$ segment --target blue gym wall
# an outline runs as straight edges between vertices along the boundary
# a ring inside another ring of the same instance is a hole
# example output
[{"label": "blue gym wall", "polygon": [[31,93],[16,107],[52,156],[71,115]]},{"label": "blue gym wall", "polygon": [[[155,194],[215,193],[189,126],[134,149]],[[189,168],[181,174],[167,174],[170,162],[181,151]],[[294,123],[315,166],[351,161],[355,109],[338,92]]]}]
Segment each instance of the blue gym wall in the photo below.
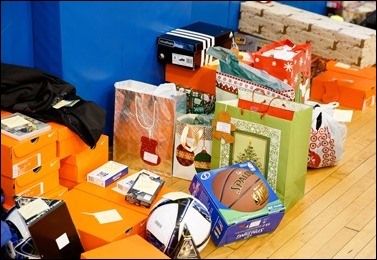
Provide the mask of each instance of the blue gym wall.
[{"label": "blue gym wall", "polygon": [[30,1],[1,1],[1,60],[0,61],[34,67],[34,60],[32,26],[31,3]]},{"label": "blue gym wall", "polygon": [[[157,62],[156,53],[156,40],[158,36],[170,30],[187,25],[196,21],[202,21],[230,28],[236,31],[238,26],[240,1],[60,1],[1,1],[1,62],[34,67],[60,77],[76,87],[78,95],[84,99],[94,101],[107,111],[106,126],[104,131],[112,140],[113,130],[114,92],[114,83],[121,80],[132,79],[158,85],[164,82],[164,66]],[[325,1],[318,1],[310,6],[304,1],[286,1],[290,5],[307,10],[323,13]]]}]

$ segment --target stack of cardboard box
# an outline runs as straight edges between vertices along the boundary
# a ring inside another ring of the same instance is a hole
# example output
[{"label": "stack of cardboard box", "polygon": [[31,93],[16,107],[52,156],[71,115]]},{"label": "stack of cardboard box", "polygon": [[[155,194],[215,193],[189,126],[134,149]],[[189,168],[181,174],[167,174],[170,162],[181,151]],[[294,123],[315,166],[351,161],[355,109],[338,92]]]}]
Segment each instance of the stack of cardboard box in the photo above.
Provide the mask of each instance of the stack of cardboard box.
[{"label": "stack of cardboard box", "polygon": [[240,10],[239,28],[240,32],[250,34],[267,40],[274,41],[289,39],[293,42],[300,44],[308,42],[312,42],[312,52],[318,56],[339,61],[343,63],[360,67],[364,67],[371,66],[376,63],[376,30],[353,24],[347,22],[337,21],[325,16],[273,1],[266,3],[260,3],[263,1],[246,1],[241,3]]},{"label": "stack of cardboard box", "polygon": [[[71,137],[66,139],[62,140],[59,145],[61,147],[67,146],[70,151],[74,151],[71,154],[61,159],[61,166],[59,171],[60,177],[60,184],[69,188],[70,189],[79,183],[86,181],[87,174],[105,163],[109,161],[109,139],[107,135],[102,134],[97,143],[95,147],[91,149],[89,146],[85,145],[81,139],[75,134],[71,131]],[[65,155],[68,151],[61,151]],[[76,147],[76,150],[72,149],[71,146]],[[68,143],[65,146],[64,143]]]},{"label": "stack of cardboard box", "polygon": [[[75,133],[66,126],[53,122],[47,122],[51,126],[51,130],[42,133],[35,137],[22,140],[17,140],[1,133],[1,186],[5,195],[5,200],[4,204],[7,209],[11,208],[14,204],[12,197],[13,195],[36,196],[42,196],[54,198],[58,197],[65,192],[86,179],[86,174],[108,161],[109,148],[108,137],[107,135],[102,134],[95,147],[92,149]],[[5,111],[1,111],[2,117],[12,113]]]},{"label": "stack of cardboard box", "polygon": [[[56,143],[58,136],[56,129],[52,129],[38,135],[37,137],[29,138],[22,140],[18,140],[1,133],[1,186],[5,196],[4,207],[8,209],[12,207],[14,203],[12,196],[18,194],[26,196],[39,196],[46,193],[60,192],[65,189],[59,186],[59,175],[60,161],[57,156],[56,147]],[[10,112],[1,111],[1,117],[11,114]]]},{"label": "stack of cardboard box", "polygon": [[326,70],[317,76],[313,77],[311,89],[311,99],[324,103],[337,102],[342,106],[348,107],[353,109],[364,110],[367,106],[371,106],[375,104],[376,94],[376,67],[357,68],[340,62],[338,62],[331,60],[326,63]]}]

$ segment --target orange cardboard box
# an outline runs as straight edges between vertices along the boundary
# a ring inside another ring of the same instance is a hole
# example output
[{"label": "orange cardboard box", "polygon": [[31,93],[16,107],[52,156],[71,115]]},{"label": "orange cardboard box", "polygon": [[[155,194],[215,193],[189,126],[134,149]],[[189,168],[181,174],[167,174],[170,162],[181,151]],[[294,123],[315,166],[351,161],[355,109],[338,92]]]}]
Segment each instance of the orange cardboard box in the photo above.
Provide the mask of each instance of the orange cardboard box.
[{"label": "orange cardboard box", "polygon": [[65,187],[69,190],[70,190],[76,186],[76,185],[80,183],[80,182],[68,180],[64,179],[60,177],[59,178],[59,184]]},{"label": "orange cardboard box", "polygon": [[86,175],[90,172],[107,162],[109,157],[109,139],[107,135],[102,134],[97,143],[96,147],[92,149],[88,147],[80,153],[76,154],[69,155],[68,157],[61,159],[60,178],[78,183],[86,180]]},{"label": "orange cardboard box", "polygon": [[45,198],[57,199],[61,199],[61,197],[67,190],[68,192],[68,188],[64,186],[60,185],[58,185],[58,186],[51,190],[52,191],[46,192],[41,196]]},{"label": "orange cardboard box", "polygon": [[[145,232],[147,217],[146,215],[135,211],[104,199],[77,189],[71,189],[63,194],[61,197],[66,203],[74,223],[79,233],[81,241],[85,251],[88,251],[93,249],[135,234],[139,234]],[[107,220],[111,219],[114,221],[100,223],[100,215],[106,215],[104,211],[110,211],[117,214],[116,215],[112,214],[102,220]],[[121,218],[117,219],[117,215]]]},{"label": "orange cardboard box", "polygon": [[31,171],[24,174],[15,178],[11,178],[1,175],[1,186],[3,190],[5,197],[5,202],[9,205],[14,205],[12,197],[14,195],[19,195],[30,196],[34,197],[43,195],[45,193],[50,191],[59,186],[59,170],[60,162],[58,158],[54,160],[44,164],[34,171]]},{"label": "orange cardboard box", "polygon": [[165,69],[165,81],[185,86],[189,88],[211,94],[215,94],[216,79],[216,75],[217,65],[205,65],[195,70],[191,70],[180,66],[170,64],[166,64]]},{"label": "orange cardboard box", "polygon": [[326,70],[313,78],[310,91],[310,98],[324,103],[337,102],[342,106],[362,110],[367,106],[373,105],[375,103],[376,89],[376,83],[375,79],[370,79],[353,75],[330,70]]},{"label": "orange cardboard box", "polygon": [[368,79],[375,80],[376,78],[376,67],[368,67],[360,68],[356,67],[343,63],[332,60],[331,60],[326,63],[326,70],[335,71],[333,72],[338,72],[354,76]]},{"label": "orange cardboard box", "polygon": [[139,235],[132,235],[132,236],[119,240],[83,253],[81,255],[81,259],[171,259],[162,252]]},{"label": "orange cardboard box", "polygon": [[1,134],[1,175],[11,178],[15,178],[36,169],[42,165],[50,162],[57,158],[56,155],[56,149],[57,131],[52,129],[52,130],[42,133],[38,137],[19,141],[3,134]]},{"label": "orange cardboard box", "polygon": [[[117,182],[115,182],[106,187],[102,187],[98,185],[85,181],[76,185],[74,188],[88,193],[99,197],[115,203],[121,206],[127,207],[135,211],[148,215],[153,207],[153,205],[161,199],[164,194],[175,191],[164,184],[153,202],[149,208],[147,208],[130,203],[125,200],[125,195],[114,190],[117,185]],[[133,173],[129,173],[117,181],[119,181],[127,177],[131,174],[137,174],[134,170]]]},{"label": "orange cardboard box", "polygon": [[66,126],[55,122],[49,122],[48,124],[50,125],[52,129],[56,129],[58,134],[58,138],[56,143],[57,147],[57,158],[58,156],[61,160],[62,159],[70,155],[79,153],[86,149],[90,148],[76,133],[71,130]]}]

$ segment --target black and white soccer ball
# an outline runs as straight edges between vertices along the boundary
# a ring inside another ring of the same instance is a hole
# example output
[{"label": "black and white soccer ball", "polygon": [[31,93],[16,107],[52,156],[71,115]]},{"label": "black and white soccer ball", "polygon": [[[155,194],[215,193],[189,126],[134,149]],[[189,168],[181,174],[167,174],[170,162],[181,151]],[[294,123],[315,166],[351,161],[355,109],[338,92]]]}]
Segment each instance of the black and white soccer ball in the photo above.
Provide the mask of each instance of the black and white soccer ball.
[{"label": "black and white soccer ball", "polygon": [[197,251],[200,252],[207,244],[210,238],[211,222],[210,213],[204,204],[196,198],[189,194],[182,192],[171,192],[164,195],[164,197],[157,202],[152,209],[147,220],[146,235],[148,241],[168,256],[172,258],[176,255],[178,247],[183,236],[189,235]]}]

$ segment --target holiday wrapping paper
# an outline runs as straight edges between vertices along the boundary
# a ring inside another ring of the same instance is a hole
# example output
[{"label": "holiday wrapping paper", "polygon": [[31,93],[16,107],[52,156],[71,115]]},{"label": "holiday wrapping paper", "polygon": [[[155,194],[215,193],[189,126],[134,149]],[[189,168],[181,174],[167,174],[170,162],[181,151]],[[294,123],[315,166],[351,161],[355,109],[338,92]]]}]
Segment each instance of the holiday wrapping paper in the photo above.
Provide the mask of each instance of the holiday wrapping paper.
[{"label": "holiday wrapping paper", "polygon": [[144,169],[167,177],[172,175],[172,169],[174,137],[174,122],[176,117],[186,112],[186,97],[185,93],[177,92],[175,84],[171,84],[157,86],[133,80],[126,80],[115,83],[114,133],[113,148],[113,160],[128,165],[130,169],[139,170],[139,171]]},{"label": "holiday wrapping paper", "polygon": [[223,101],[216,101],[213,128],[211,169],[219,168],[236,163],[251,160],[256,164],[287,209],[291,208],[295,204],[304,196],[310,131],[310,127],[312,116],[312,107],[308,105],[257,94],[251,95],[249,91],[240,90],[238,94],[240,98],[250,101],[269,104],[274,107],[292,111],[293,117],[289,120],[278,115],[270,115],[254,109],[245,109],[238,106],[238,99]]}]

